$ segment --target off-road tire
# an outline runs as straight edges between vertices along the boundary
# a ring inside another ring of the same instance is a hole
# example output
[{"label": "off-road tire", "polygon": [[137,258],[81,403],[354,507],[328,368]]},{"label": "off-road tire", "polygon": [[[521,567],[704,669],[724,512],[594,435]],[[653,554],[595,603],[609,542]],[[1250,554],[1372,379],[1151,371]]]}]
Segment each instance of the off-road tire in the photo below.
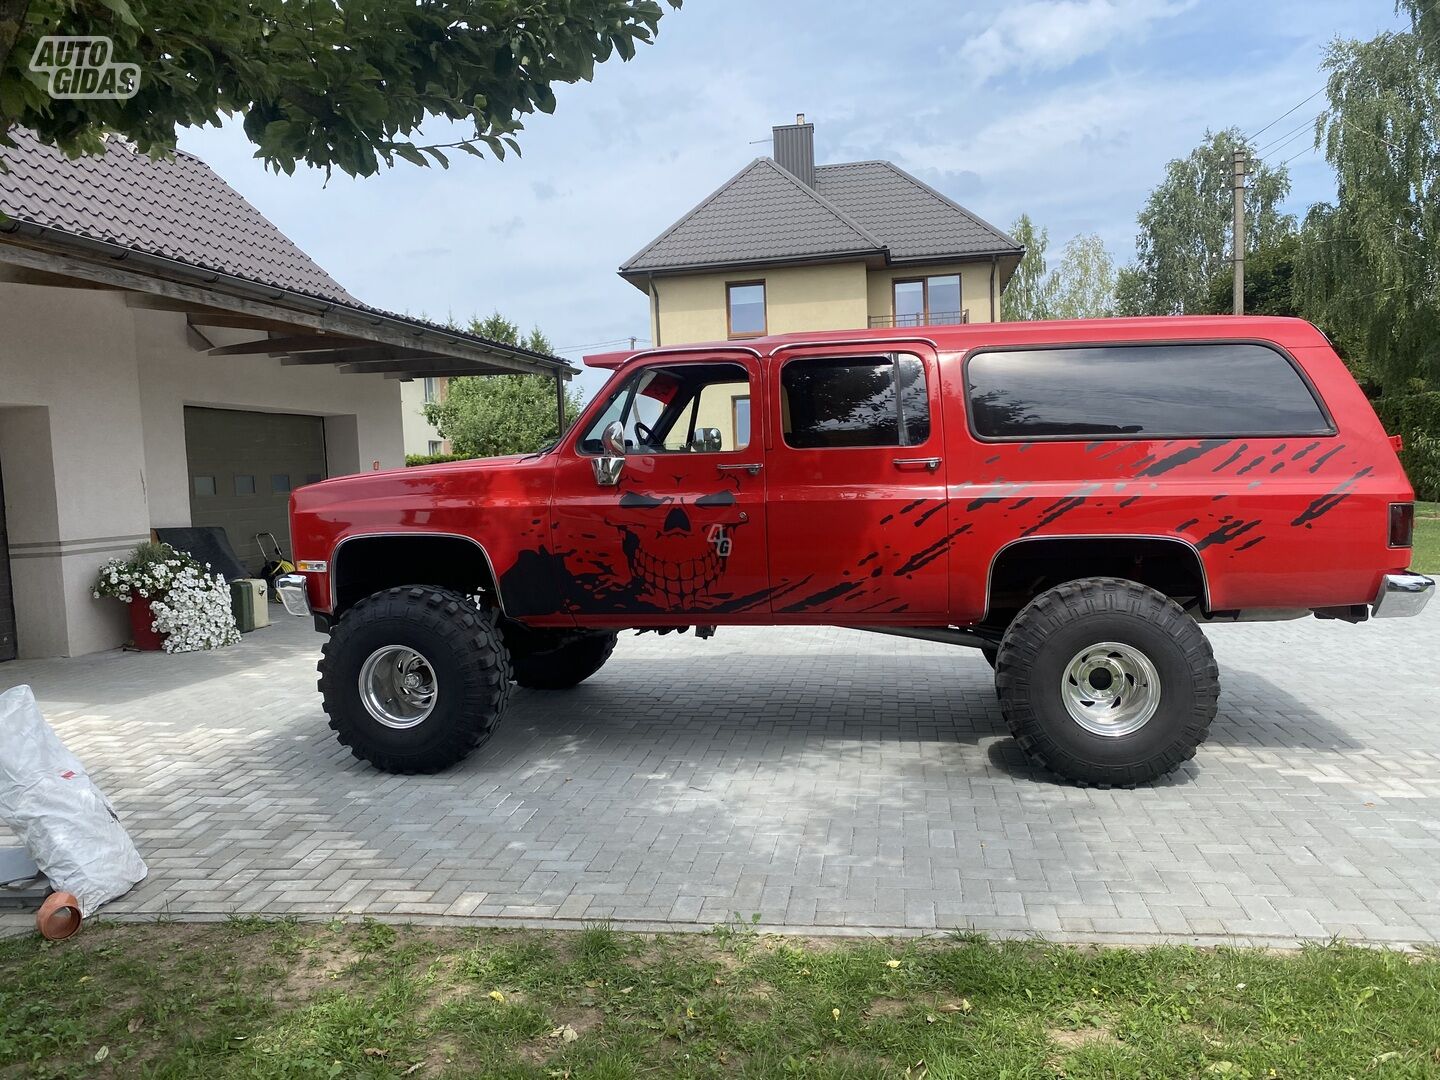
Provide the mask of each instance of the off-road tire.
[{"label": "off-road tire", "polygon": [[573,688],[600,670],[610,658],[617,644],[619,634],[612,632],[583,632],[534,630],[507,624],[503,630],[510,653],[515,682],[522,687],[540,690],[564,690]]},{"label": "off-road tire", "polygon": [[[1041,594],[1020,612],[1003,637],[996,664],[996,686],[1005,720],[1019,745],[1033,762],[1083,786],[1132,787],[1166,775],[1196,754],[1216,713],[1219,690],[1218,671],[1210,645],[1197,623],[1167,596],[1131,581],[1096,577],[1069,582]],[[1075,720],[1067,709],[1060,686],[1068,663],[1085,647],[1102,642],[1118,642],[1144,653],[1159,674],[1160,696],[1154,715],[1139,729],[1126,735],[1094,734]]]},{"label": "off-road tire", "polygon": [[[323,648],[318,684],[331,727],[354,756],[385,772],[402,774],[435,773],[459,762],[490,738],[503,715],[511,692],[510,658],[491,615],[457,592],[421,585],[390,588],[360,601],[338,621]],[[386,645],[402,645],[422,652],[434,670],[436,691],[433,711],[414,727],[398,730],[377,722],[360,699],[359,675],[368,657]]]}]

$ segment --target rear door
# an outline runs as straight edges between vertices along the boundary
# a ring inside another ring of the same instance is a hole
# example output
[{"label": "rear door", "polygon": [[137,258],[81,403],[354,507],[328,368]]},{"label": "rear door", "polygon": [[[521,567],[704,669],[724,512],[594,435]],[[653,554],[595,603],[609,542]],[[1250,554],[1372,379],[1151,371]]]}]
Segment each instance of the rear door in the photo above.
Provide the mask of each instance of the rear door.
[{"label": "rear door", "polygon": [[899,343],[878,352],[874,346],[819,347],[784,353],[772,360],[769,376],[772,439],[768,454],[772,611],[804,621],[814,616],[892,622],[944,615],[948,608],[948,553],[950,530],[943,452],[938,366],[929,346]]}]

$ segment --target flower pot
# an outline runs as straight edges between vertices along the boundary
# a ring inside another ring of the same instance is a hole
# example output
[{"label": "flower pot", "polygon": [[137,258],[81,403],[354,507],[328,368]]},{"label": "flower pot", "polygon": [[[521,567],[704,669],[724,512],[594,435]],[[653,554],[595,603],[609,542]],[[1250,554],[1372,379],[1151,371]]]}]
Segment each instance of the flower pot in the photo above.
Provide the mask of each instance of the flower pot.
[{"label": "flower pot", "polygon": [[150,599],[141,596],[132,591],[131,600],[128,606],[133,644],[138,651],[157,651],[163,648],[164,637],[152,629],[154,617],[151,611]]}]

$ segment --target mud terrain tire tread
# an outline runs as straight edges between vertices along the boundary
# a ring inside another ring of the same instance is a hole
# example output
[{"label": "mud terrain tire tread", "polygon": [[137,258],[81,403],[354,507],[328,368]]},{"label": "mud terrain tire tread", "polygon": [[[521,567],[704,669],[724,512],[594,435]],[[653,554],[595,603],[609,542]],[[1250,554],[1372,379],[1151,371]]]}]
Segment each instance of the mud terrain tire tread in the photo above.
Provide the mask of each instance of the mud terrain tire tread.
[{"label": "mud terrain tire tread", "polygon": [[[1168,774],[1192,757],[1206,738],[1216,712],[1219,692],[1218,671],[1211,648],[1201,628],[1173,601],[1161,593],[1125,579],[1095,577],[1065,583],[1039,595],[1019,613],[1005,635],[996,660],[996,687],[1004,717],[1018,744],[1033,762],[1082,786],[1130,788]],[[1036,666],[1051,675],[1068,662],[1078,639],[1072,629],[1081,621],[1096,624],[1089,640],[1123,640],[1142,648],[1161,671],[1162,698],[1155,716],[1138,733],[1118,738],[1090,735],[1070,718],[1056,687],[1035,685]]]},{"label": "mud terrain tire tread", "polygon": [[597,672],[608,662],[618,643],[618,632],[588,634],[549,650],[524,651],[517,639],[511,653],[511,660],[515,683],[524,688],[540,690],[565,690],[574,688]]},{"label": "mud terrain tire tread", "polygon": [[[391,588],[360,601],[339,620],[323,646],[318,683],[331,729],[354,756],[385,772],[400,774],[436,773],[462,760],[491,737],[509,702],[512,678],[509,656],[491,615],[457,592],[418,584]],[[384,644],[415,644],[436,669],[439,691],[434,712],[417,727],[401,731],[387,729],[373,719],[359,700],[358,673],[366,658]]]}]

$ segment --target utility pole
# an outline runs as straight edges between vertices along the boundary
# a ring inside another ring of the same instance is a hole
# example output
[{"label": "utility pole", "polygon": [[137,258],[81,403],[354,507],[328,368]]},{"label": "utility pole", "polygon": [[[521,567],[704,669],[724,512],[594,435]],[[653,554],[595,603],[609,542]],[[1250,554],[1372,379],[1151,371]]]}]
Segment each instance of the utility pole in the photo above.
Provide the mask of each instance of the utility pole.
[{"label": "utility pole", "polygon": [[1236,148],[1233,153],[1234,179],[1233,185],[1234,211],[1232,248],[1234,277],[1233,286],[1233,308],[1236,315],[1244,315],[1245,218],[1244,199],[1248,162],[1248,151],[1244,148]]}]

